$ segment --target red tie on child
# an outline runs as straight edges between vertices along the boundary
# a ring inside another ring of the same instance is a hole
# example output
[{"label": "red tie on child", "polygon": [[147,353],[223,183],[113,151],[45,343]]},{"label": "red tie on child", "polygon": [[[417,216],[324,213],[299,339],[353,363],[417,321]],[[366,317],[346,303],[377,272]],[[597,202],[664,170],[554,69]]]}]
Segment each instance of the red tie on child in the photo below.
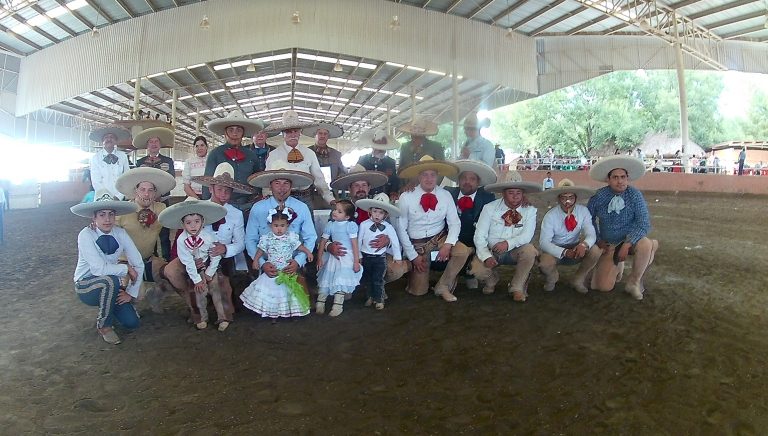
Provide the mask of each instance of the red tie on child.
[{"label": "red tie on child", "polygon": [[574,215],[572,214],[568,214],[565,219],[564,222],[566,229],[570,232],[574,230],[577,226],[577,221]]},{"label": "red tie on child", "polygon": [[437,197],[432,193],[426,193],[421,196],[420,204],[425,212],[429,210],[435,210],[438,203]]},{"label": "red tie on child", "polygon": [[185,239],[184,243],[188,249],[193,250],[199,248],[203,245],[203,241],[204,242],[202,238],[198,236],[192,235]]},{"label": "red tie on child", "polygon": [[457,205],[460,212],[473,208],[474,204],[472,197],[466,195],[464,196],[458,200]]}]

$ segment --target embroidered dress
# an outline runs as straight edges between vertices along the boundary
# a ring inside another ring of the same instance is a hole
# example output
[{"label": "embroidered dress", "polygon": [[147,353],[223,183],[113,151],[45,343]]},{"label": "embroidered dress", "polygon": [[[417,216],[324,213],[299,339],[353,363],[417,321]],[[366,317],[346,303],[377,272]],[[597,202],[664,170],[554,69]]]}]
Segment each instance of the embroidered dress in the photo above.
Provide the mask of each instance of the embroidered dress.
[{"label": "embroidered dress", "polygon": [[322,236],[324,238],[341,243],[348,254],[340,258],[337,258],[329,253],[325,253],[324,258],[324,265],[318,272],[318,286],[320,294],[327,295],[338,293],[346,293],[351,294],[359,284],[362,276],[362,266],[356,274],[353,269],[352,243],[351,238],[357,238],[358,232],[358,226],[354,222],[348,221],[330,221],[326,227]]},{"label": "embroidered dress", "polygon": [[[244,306],[265,317],[271,318],[301,316],[308,315],[310,306],[302,303],[293,291],[285,284],[281,284],[280,275],[273,278],[263,273],[246,288],[240,297],[243,302]],[[258,248],[266,253],[268,261],[274,265],[278,271],[286,267],[293,258],[293,253],[301,244],[298,233],[290,232],[278,237],[272,231],[260,236]]]}]

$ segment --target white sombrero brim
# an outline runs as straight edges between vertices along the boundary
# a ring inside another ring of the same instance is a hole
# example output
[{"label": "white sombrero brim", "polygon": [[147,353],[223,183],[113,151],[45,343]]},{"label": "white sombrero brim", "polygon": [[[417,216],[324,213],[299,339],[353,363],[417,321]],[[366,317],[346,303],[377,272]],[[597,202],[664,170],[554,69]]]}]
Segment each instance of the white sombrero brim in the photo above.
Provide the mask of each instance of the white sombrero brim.
[{"label": "white sombrero brim", "polygon": [[497,180],[497,174],[490,166],[482,162],[470,160],[460,160],[452,162],[457,166],[459,170],[456,176],[452,177],[452,179],[457,181],[462,172],[472,172],[478,175],[480,179],[480,186],[484,186],[495,183]]},{"label": "white sombrero brim", "polygon": [[427,136],[433,136],[437,134],[439,130],[439,126],[437,124],[430,122],[426,122],[424,126],[414,125],[410,123],[403,125],[397,128],[398,131],[408,134],[412,135]]},{"label": "white sombrero brim", "polygon": [[175,137],[174,131],[170,129],[162,127],[154,127],[152,128],[144,129],[133,138],[132,144],[134,149],[147,149],[147,141],[151,138],[155,137],[159,138],[162,147],[169,148],[173,148]]},{"label": "white sombrero brim", "polygon": [[293,187],[311,185],[314,181],[311,175],[305,172],[289,170],[268,170],[253,175],[248,178],[248,183],[252,186],[259,188],[270,188],[270,183],[274,180],[280,179],[291,180]]},{"label": "white sombrero brim", "polygon": [[73,214],[87,218],[92,218],[95,212],[101,210],[114,210],[116,215],[124,215],[138,211],[138,205],[134,202],[114,200],[109,200],[107,201],[98,201],[78,204],[71,207],[70,209]]},{"label": "white sombrero brim", "polygon": [[389,216],[396,217],[400,216],[400,212],[399,207],[393,204],[373,199],[362,199],[356,201],[355,206],[359,208],[367,211],[371,208],[377,208],[385,210],[388,212]]},{"label": "white sombrero brim", "polygon": [[595,181],[605,182],[610,172],[615,169],[623,169],[627,171],[629,180],[637,180],[645,174],[645,166],[642,160],[638,158],[629,156],[616,155],[603,158],[593,165],[589,173],[590,177]]},{"label": "white sombrero brim", "polygon": [[416,178],[422,172],[428,170],[435,170],[439,176],[452,178],[458,174],[458,167],[452,163],[444,161],[430,160],[432,161],[422,161],[416,162],[404,168],[399,172],[398,176],[405,179],[409,179]]},{"label": "white sombrero brim", "polygon": [[319,123],[318,125],[305,128],[302,130],[302,134],[306,136],[313,137],[315,136],[318,130],[323,129],[327,130],[329,133],[329,139],[337,138],[342,136],[344,132],[340,126],[330,123]]},{"label": "white sombrero brim", "polygon": [[520,189],[527,193],[537,193],[542,191],[543,189],[538,183],[521,181],[519,182],[503,182],[490,184],[485,186],[484,189],[485,191],[498,193],[502,192],[507,189]]},{"label": "white sombrero brim", "polygon": [[279,133],[285,130],[290,129],[304,129],[308,127],[316,126],[319,123],[304,121],[297,121],[285,124],[281,121],[270,124],[267,128],[263,129],[267,134],[274,133]]},{"label": "white sombrero brim", "polygon": [[135,196],[135,189],[138,184],[145,181],[152,183],[155,187],[158,195],[162,195],[173,190],[176,185],[175,178],[165,171],[156,168],[142,167],[131,169],[123,174],[116,180],[115,185],[116,189],[124,195],[128,199],[133,199]]},{"label": "white sombrero brim", "polygon": [[131,140],[131,132],[124,128],[116,126],[108,126],[100,128],[94,130],[89,133],[89,139],[94,142],[101,143],[104,135],[111,133],[115,135],[118,142],[127,141]]},{"label": "white sombrero brim", "polygon": [[358,181],[367,181],[372,189],[383,186],[388,182],[389,178],[385,173],[378,171],[368,171],[362,172],[353,172],[339,177],[330,183],[330,187],[335,190],[348,190],[349,185]]},{"label": "white sombrero brim", "polygon": [[390,150],[399,149],[401,145],[393,136],[389,135],[385,135],[386,140],[384,144],[378,144],[373,141],[373,135],[365,133],[361,135],[358,141],[358,148],[362,149],[369,148],[381,150]]},{"label": "white sombrero brim", "polygon": [[559,195],[566,193],[573,193],[577,196],[577,201],[587,200],[594,194],[596,190],[591,188],[579,186],[570,186],[566,187],[553,188],[542,192],[538,197],[548,201],[557,201]]},{"label": "white sombrero brim", "polygon": [[220,135],[224,135],[227,127],[232,126],[241,126],[244,130],[244,137],[251,137],[256,133],[264,129],[264,122],[260,120],[256,119],[225,117],[209,121],[206,125],[207,128],[214,133]]},{"label": "white sombrero brim", "polygon": [[208,225],[217,222],[226,216],[227,210],[222,206],[207,200],[202,200],[193,199],[186,200],[168,207],[158,214],[158,218],[162,225],[170,229],[178,229],[183,228],[182,218],[187,215],[192,214],[198,214],[204,216],[204,225]]},{"label": "white sombrero brim", "polygon": [[197,183],[203,186],[209,187],[212,185],[226,186],[232,188],[234,193],[247,194],[252,194],[255,192],[252,187],[238,182],[230,178],[221,178],[223,177],[216,178],[212,176],[195,176],[190,179],[192,182]]}]

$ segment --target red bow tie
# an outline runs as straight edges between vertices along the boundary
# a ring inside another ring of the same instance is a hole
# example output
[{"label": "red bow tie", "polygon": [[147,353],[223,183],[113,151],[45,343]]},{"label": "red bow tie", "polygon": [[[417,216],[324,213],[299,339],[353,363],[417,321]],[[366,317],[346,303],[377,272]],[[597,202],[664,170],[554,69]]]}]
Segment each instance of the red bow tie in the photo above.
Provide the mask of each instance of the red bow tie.
[{"label": "red bow tie", "polygon": [[367,210],[364,210],[360,208],[356,208],[356,222],[359,224],[369,219],[369,214]]},{"label": "red bow tie", "polygon": [[564,221],[565,226],[568,231],[570,232],[574,230],[577,226],[577,221],[574,215],[572,213],[567,215]]},{"label": "red bow tie", "polygon": [[433,193],[429,192],[431,193],[426,193],[422,195],[420,200],[420,204],[425,212],[429,210],[435,210],[438,203],[437,197]]},{"label": "red bow tie", "polygon": [[214,231],[218,231],[221,224],[227,223],[225,217],[220,220],[212,224],[212,228]]},{"label": "red bow tie", "polygon": [[149,227],[157,221],[157,216],[152,210],[144,208],[138,211],[137,214],[137,221],[145,227]]},{"label": "red bow tie", "polygon": [[245,159],[245,155],[243,151],[238,147],[234,148],[230,148],[224,151],[226,158],[232,161],[236,162],[240,162],[244,160]]},{"label": "red bow tie", "polygon": [[467,196],[466,195],[464,196],[458,200],[457,205],[460,212],[462,212],[466,210],[471,209],[474,207],[474,202],[472,198],[473,197]]},{"label": "red bow tie", "polygon": [[186,247],[192,250],[199,248],[203,245],[203,241],[204,242],[202,238],[198,236],[190,236],[185,239],[184,243],[185,243]]},{"label": "red bow tie", "polygon": [[503,217],[505,223],[505,226],[509,226],[518,224],[522,218],[521,214],[516,210],[509,210],[501,216]]}]

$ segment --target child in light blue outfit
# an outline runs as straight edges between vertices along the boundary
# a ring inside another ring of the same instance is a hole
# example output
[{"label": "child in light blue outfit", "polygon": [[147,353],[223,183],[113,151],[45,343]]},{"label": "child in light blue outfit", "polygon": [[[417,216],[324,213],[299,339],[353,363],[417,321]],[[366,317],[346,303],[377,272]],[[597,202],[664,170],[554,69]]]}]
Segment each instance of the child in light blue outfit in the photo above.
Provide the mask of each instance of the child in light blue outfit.
[{"label": "child in light blue outfit", "polygon": [[[316,312],[322,315],[325,311],[326,298],[333,293],[333,306],[328,316],[337,316],[342,313],[345,295],[353,293],[355,289],[359,284],[362,276],[362,267],[360,263],[360,255],[357,241],[358,233],[358,225],[353,221],[355,206],[348,200],[339,200],[331,214],[332,220],[326,226],[319,246],[317,266],[318,270],[318,283],[319,293],[316,304]],[[345,256],[338,258],[325,252],[325,245],[330,240],[340,243],[348,251]]]}]

